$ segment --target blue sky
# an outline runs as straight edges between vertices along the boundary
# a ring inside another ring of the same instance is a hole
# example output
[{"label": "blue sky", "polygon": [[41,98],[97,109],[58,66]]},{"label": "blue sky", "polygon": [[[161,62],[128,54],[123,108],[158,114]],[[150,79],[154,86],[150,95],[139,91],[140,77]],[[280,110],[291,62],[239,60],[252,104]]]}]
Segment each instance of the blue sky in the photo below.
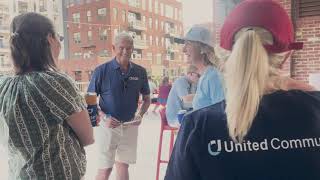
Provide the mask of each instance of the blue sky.
[{"label": "blue sky", "polygon": [[213,9],[212,1],[214,0],[181,0],[181,1],[183,5],[183,12],[184,24],[184,28],[187,29],[194,24],[204,23],[207,22],[211,22],[212,20],[212,7]]}]

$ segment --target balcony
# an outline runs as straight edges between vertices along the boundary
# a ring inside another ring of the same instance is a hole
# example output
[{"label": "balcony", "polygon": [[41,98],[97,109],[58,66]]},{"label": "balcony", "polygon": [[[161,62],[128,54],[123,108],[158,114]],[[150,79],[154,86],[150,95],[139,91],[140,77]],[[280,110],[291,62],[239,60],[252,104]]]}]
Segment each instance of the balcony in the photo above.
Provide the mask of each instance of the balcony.
[{"label": "balcony", "polygon": [[[6,7],[1,7],[0,10],[0,14],[3,15],[11,15],[9,13],[9,9]],[[0,2],[0,7],[1,5],[1,0]]]},{"label": "balcony", "polygon": [[143,21],[139,20],[137,20],[129,22],[129,29],[133,30],[146,31],[147,27],[146,29],[146,25]]},{"label": "balcony", "polygon": [[140,8],[140,5],[139,1],[135,1],[129,0],[128,3],[129,6],[137,8]]},{"label": "balcony", "polygon": [[89,82],[82,82],[76,81],[76,85],[79,90],[83,95],[87,92],[87,87],[88,89]]},{"label": "balcony", "polygon": [[176,38],[180,37],[180,33],[179,35],[178,31],[175,31],[177,30],[170,28],[172,29],[166,29],[165,32],[166,37],[176,37]]},{"label": "balcony", "polygon": [[148,47],[146,41],[147,40],[143,40],[138,38],[134,38],[134,48],[137,49],[147,49]]}]

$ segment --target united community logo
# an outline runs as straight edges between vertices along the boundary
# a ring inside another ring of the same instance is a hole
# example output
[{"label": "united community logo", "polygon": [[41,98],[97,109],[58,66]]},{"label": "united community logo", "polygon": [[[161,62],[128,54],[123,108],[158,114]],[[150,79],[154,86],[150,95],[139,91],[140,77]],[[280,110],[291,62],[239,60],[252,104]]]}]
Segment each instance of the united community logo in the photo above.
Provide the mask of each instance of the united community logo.
[{"label": "united community logo", "polygon": [[236,143],[232,141],[223,141],[219,139],[215,140],[211,140],[208,144],[208,153],[212,156],[216,156],[220,154],[220,153],[241,152],[253,152],[260,151],[277,150],[284,149],[282,150],[294,149],[311,148],[316,147],[320,147],[320,138],[314,138],[294,139],[284,140],[277,138],[274,138],[270,139],[265,139],[261,141],[257,142],[253,141],[245,141],[241,143]]}]

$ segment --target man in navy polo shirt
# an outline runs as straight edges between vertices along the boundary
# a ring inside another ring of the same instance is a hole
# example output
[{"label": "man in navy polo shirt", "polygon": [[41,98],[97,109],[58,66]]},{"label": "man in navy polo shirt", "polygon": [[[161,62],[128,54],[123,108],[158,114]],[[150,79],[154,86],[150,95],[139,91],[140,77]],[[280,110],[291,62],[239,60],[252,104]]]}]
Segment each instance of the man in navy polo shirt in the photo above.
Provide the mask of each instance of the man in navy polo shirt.
[{"label": "man in navy polo shirt", "polygon": [[[136,160],[137,146],[138,127],[140,124],[143,116],[150,104],[150,92],[148,84],[146,69],[130,61],[133,48],[133,39],[128,33],[121,33],[116,36],[113,49],[116,54],[115,58],[108,62],[97,67],[95,70],[88,89],[88,92],[96,92],[99,97],[99,105],[101,109],[99,116],[102,120],[99,127],[97,127],[96,141],[98,146],[99,168],[96,178],[98,180],[108,180],[112,170],[113,165],[116,164],[117,172],[117,179],[128,180],[129,176],[128,170],[129,164],[134,164]],[[142,94],[143,100],[140,110],[136,113],[138,106],[139,94]]]}]

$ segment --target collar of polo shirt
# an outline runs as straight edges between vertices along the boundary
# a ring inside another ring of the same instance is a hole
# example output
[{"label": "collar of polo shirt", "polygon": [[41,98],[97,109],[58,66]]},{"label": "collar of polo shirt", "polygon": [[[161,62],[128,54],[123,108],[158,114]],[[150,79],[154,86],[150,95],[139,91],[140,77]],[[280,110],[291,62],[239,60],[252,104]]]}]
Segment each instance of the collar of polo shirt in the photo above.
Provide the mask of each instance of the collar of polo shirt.
[{"label": "collar of polo shirt", "polygon": [[[111,63],[113,68],[115,69],[119,69],[120,67],[120,65],[117,61],[115,57],[112,61],[112,63]],[[132,68],[132,64],[129,60],[129,69],[131,69]]]}]

